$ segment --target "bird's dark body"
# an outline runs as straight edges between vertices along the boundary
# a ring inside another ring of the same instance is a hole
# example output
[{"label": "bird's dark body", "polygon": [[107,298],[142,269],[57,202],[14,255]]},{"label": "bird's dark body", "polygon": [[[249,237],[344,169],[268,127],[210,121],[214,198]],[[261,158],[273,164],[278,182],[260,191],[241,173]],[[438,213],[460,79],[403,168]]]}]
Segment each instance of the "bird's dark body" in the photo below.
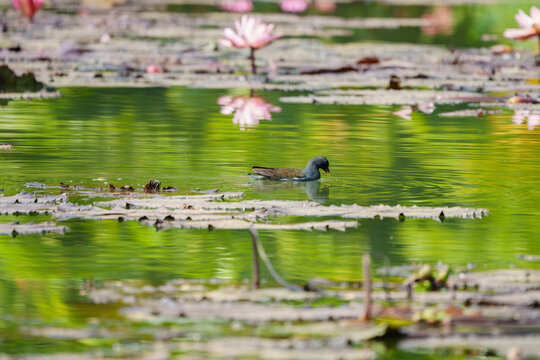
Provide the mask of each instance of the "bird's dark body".
[{"label": "bird's dark body", "polygon": [[311,181],[320,179],[320,174],[319,169],[322,169],[329,174],[329,162],[325,157],[319,156],[311,159],[305,169],[274,168],[254,166],[252,169],[254,173],[267,180],[282,180],[305,181]]},{"label": "bird's dark body", "polygon": [[254,166],[252,169],[255,173],[265,177],[270,180],[279,180],[289,178],[301,177],[305,177],[303,170],[299,169],[292,169],[284,168],[280,169],[278,168],[274,168],[262,167]]}]

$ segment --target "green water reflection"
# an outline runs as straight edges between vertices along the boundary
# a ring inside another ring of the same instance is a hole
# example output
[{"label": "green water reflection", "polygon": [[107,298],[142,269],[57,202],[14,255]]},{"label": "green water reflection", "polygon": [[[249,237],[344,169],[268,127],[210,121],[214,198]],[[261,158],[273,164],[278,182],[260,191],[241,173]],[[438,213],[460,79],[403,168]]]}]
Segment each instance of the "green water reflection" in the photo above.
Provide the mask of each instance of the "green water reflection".
[{"label": "green water reflection", "polygon": [[[504,38],[502,34],[506,28],[516,28],[517,24],[513,16],[520,8],[528,12],[531,5],[538,5],[537,1],[504,1],[448,6],[441,2],[436,5],[407,5],[387,4],[371,1],[356,1],[338,4],[335,13],[325,13],[311,7],[299,16],[337,16],[343,18],[419,18],[437,14],[432,19],[438,24],[436,28],[408,27],[400,28],[398,32],[394,29],[375,28],[353,29],[351,36],[334,37],[326,41],[335,42],[368,41],[377,41],[404,42],[428,44],[438,44],[450,47],[485,47],[497,43],[506,43],[519,48],[527,48],[532,49],[537,46],[534,40],[522,42],[513,42]],[[169,5],[168,10],[174,12],[201,13],[217,11],[217,7],[205,5]],[[274,13],[281,11],[276,3],[255,2],[254,11],[258,13]]]},{"label": "green water reflection", "polygon": [[[320,232],[267,231],[260,234],[277,270],[290,281],[303,282],[315,275],[338,280],[360,280],[362,252],[371,251],[377,267],[387,256],[393,264],[440,260],[455,266],[503,267],[524,265],[515,254],[540,254],[539,189],[540,158],[536,155],[540,144],[539,130],[528,131],[525,125],[512,124],[510,111],[478,118],[439,118],[438,113],[468,107],[441,106],[431,115],[415,113],[411,122],[391,115],[398,107],[385,106],[281,105],[278,92],[261,93],[269,102],[282,107],[281,113],[273,113],[273,119],[243,131],[232,123],[232,115],[222,115],[217,100],[222,95],[249,95],[249,90],[197,90],[181,88],[121,89],[65,88],[60,99],[37,101],[14,101],[0,110],[0,143],[13,144],[13,151],[0,151],[0,185],[8,196],[22,190],[24,182],[37,181],[55,185],[61,181],[75,184],[98,185],[101,177],[116,185],[142,185],[151,177],[184,190],[214,188],[245,192],[247,198],[306,200],[315,193],[326,204],[372,204],[487,207],[492,213],[482,220],[451,219],[441,223],[430,220],[361,220],[358,228],[343,233],[338,231]],[[77,296],[82,279],[141,279],[156,283],[179,277],[243,280],[250,277],[250,240],[246,231],[171,230],[157,233],[154,229],[131,222],[71,220],[65,223],[71,230],[65,235],[0,236],[0,325],[5,331],[13,321],[35,321],[74,325],[89,315]],[[315,154],[329,157],[332,173],[310,190],[303,184],[280,184],[253,182],[245,175],[252,165],[302,167]],[[1,216],[0,221],[13,221],[15,217]]]}]

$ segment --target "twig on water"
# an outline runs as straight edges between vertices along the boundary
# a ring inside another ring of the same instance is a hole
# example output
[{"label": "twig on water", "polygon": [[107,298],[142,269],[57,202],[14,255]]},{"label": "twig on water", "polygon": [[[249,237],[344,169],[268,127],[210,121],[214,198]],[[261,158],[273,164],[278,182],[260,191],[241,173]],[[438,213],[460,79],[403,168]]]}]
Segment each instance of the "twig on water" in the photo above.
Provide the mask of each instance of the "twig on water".
[{"label": "twig on water", "polygon": [[252,285],[253,289],[258,289],[260,286],[260,279],[258,255],[257,247],[257,243],[256,239],[258,239],[258,235],[256,231],[252,228],[248,229],[250,230],[252,241],[252,254],[253,258],[252,265]]},{"label": "twig on water", "polygon": [[301,287],[290,283],[286,281],[282,278],[279,275],[275,270],[272,264],[266,254],[263,247],[258,234],[257,230],[252,227],[249,229],[253,241],[256,245],[256,249],[260,257],[263,261],[267,269],[276,282],[292,291],[304,291]]},{"label": "twig on water", "polygon": [[371,321],[371,287],[370,264],[370,257],[369,253],[364,253],[363,258],[363,277],[364,299],[364,312],[360,320],[367,321]]}]

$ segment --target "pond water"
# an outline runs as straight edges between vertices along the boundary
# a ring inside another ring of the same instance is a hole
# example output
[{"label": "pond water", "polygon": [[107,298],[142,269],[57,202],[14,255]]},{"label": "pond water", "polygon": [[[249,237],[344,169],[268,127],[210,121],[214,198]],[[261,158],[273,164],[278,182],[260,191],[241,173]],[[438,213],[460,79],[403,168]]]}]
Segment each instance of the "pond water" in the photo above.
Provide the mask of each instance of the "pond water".
[{"label": "pond water", "polygon": [[[457,206],[487,208],[492,212],[485,219],[448,219],[442,223],[431,220],[361,220],[358,228],[342,233],[337,231],[321,232],[265,231],[262,235],[275,266],[286,279],[303,282],[314,276],[343,280],[359,280],[361,253],[371,251],[378,265],[387,257],[394,264],[443,261],[454,266],[504,267],[522,265],[516,254],[540,253],[537,235],[540,231],[538,177],[540,160],[536,154],[540,141],[538,130],[528,131],[526,125],[512,124],[510,111],[478,118],[440,117],[438,113],[470,107],[466,105],[438,107],[432,115],[415,113],[410,121],[392,115],[398,106],[351,106],[283,104],[278,101],[285,93],[271,92],[260,93],[270,102],[283,108],[273,114],[273,120],[243,129],[232,122],[232,115],[221,115],[217,99],[224,95],[249,95],[249,90],[196,90],[183,88],[117,89],[65,88],[60,99],[11,103],[0,112],[0,143],[12,143],[13,150],[0,152],[0,182],[7,196],[21,191],[25,182],[36,181],[51,184],[65,183],[97,186],[106,184],[142,186],[151,178],[179,187],[181,192],[197,188],[246,192],[246,198],[303,200],[312,199],[328,204]],[[140,278],[157,282],[176,277],[214,277],[241,281],[250,276],[250,241],[246,231],[226,231],[172,230],[156,233],[154,229],[134,223],[100,222],[75,220],[66,222],[71,230],[64,235],[1,236],[1,277],[12,292],[15,279],[119,279]],[[330,161],[331,174],[312,184],[287,184],[253,181],[246,174],[253,165],[303,168],[309,158],[324,154]],[[2,221],[12,221],[13,217],[2,216]]]},{"label": "pond water", "polygon": [[[475,117],[440,117],[439,113],[474,108],[471,104],[439,106],[431,115],[415,112],[411,121],[391,115],[399,106],[347,106],[280,103],[279,98],[292,93],[257,92],[281,111],[272,112],[272,120],[247,128],[233,123],[233,116],[220,113],[220,96],[250,96],[250,89],[205,90],[176,87],[170,88],[62,88],[59,100],[13,101],[0,108],[0,144],[13,144],[13,150],[0,150],[0,186],[8,196],[24,190],[24,183],[36,181],[56,186],[60,182],[87,186],[130,185],[140,188],[151,178],[179,188],[181,194],[195,188],[245,192],[247,199],[315,200],[326,204],[457,206],[490,209],[490,215],[482,219],[412,220],[360,220],[358,228],[340,232],[260,231],[261,238],[277,272],[289,281],[301,284],[314,277],[360,281],[362,253],[369,251],[377,268],[387,260],[393,265],[442,261],[456,268],[471,266],[479,269],[534,266],[515,257],[519,254],[539,254],[540,205],[540,130],[512,123],[513,112],[503,107],[501,113]],[[75,344],[25,342],[19,337],[8,337],[14,326],[25,324],[85,325],[92,316],[112,316],[112,309],[90,307],[78,294],[83,279],[108,280],[140,279],[153,284],[176,278],[216,278],[240,282],[251,276],[251,244],[248,231],[169,230],[161,232],[135,222],[69,220],[65,223],[71,230],[64,235],[20,235],[15,237],[0,235],[0,338],[0,351],[9,353],[34,352],[38,345],[45,351],[78,350]],[[483,45],[481,33],[500,33],[505,26],[515,26],[512,15],[517,5],[498,4],[495,11],[488,13],[483,6],[454,7],[454,32],[429,37],[419,29],[404,29],[397,40],[396,30],[355,30],[353,36],[333,41],[370,40],[392,40],[470,46]],[[322,181],[308,184],[252,181],[247,175],[252,165],[303,168],[311,156],[324,155],[329,159],[331,175],[322,174]],[[420,16],[426,7],[409,7],[405,15],[395,7],[365,5],[360,15],[341,7],[339,16]],[[47,216],[0,216],[0,222],[48,220]],[[472,21],[475,34],[459,33]],[[266,284],[274,284],[264,269],[261,276]]]}]

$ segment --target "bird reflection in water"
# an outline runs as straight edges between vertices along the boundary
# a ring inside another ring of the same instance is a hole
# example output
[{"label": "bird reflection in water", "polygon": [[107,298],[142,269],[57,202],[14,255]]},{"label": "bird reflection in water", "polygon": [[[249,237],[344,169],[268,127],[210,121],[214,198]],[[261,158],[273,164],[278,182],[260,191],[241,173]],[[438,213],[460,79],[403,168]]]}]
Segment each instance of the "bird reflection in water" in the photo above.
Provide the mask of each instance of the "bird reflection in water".
[{"label": "bird reflection in water", "polygon": [[320,181],[300,182],[277,182],[265,180],[258,180],[252,179],[250,182],[253,187],[257,190],[262,191],[296,190],[304,190],[309,200],[319,203],[325,203],[329,198],[330,189],[328,185],[322,185]]},{"label": "bird reflection in water", "polygon": [[239,125],[241,130],[245,130],[247,128],[257,126],[261,120],[272,121],[272,112],[281,112],[281,107],[273,105],[261,96],[252,92],[250,97],[240,96],[235,96],[235,97],[227,95],[219,97],[217,102],[221,107],[220,113],[227,115],[233,114],[233,123]]}]

